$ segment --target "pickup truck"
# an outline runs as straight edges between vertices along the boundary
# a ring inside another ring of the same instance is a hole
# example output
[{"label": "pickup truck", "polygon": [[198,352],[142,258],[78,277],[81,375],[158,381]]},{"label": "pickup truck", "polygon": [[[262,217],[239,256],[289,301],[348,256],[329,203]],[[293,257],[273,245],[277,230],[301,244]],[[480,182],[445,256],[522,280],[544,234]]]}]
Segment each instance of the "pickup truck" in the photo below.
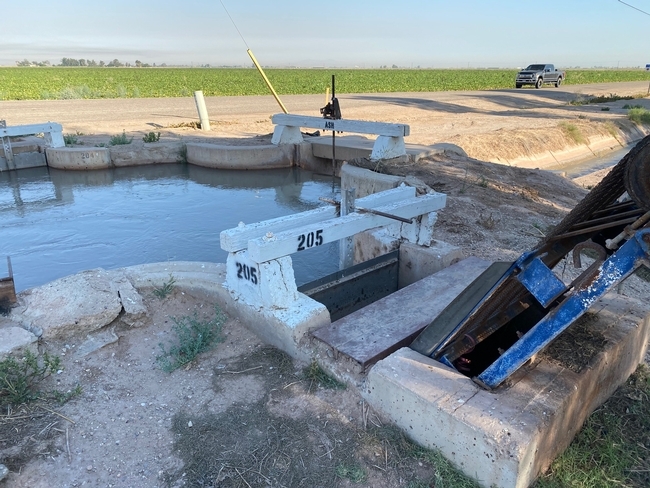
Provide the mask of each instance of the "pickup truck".
[{"label": "pickup truck", "polygon": [[553,64],[532,64],[517,74],[515,84],[516,88],[520,88],[524,85],[534,85],[537,89],[541,88],[543,84],[548,84],[553,83],[557,87],[561,86],[562,81],[566,79],[566,73],[555,68]]}]

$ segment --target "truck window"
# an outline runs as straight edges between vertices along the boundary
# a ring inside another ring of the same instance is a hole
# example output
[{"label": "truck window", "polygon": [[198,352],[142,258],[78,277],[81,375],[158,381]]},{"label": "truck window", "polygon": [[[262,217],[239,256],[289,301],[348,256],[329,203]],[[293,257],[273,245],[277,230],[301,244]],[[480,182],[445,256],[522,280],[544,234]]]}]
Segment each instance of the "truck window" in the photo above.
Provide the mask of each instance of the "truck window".
[{"label": "truck window", "polygon": [[533,71],[543,71],[545,67],[545,65],[535,64],[531,65],[529,65],[526,69],[526,70]]}]

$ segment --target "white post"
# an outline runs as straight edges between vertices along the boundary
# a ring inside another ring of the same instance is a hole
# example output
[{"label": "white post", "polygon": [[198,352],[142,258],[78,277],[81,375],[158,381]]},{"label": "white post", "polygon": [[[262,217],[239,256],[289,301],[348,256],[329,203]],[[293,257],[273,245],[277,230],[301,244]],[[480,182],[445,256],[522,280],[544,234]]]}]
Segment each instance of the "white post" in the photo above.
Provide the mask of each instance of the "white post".
[{"label": "white post", "polygon": [[202,91],[194,91],[195,100],[199,116],[201,126],[201,130],[206,131],[210,131],[210,123],[206,105]]}]

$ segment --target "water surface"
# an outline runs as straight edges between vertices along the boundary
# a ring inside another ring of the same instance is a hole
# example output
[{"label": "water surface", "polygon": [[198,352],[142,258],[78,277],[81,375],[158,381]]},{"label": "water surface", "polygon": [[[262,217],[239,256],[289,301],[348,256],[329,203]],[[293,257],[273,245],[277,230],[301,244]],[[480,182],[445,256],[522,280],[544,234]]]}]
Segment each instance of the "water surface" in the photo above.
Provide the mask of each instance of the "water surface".
[{"label": "water surface", "polygon": [[[38,168],[0,173],[0,278],[7,275],[5,256],[11,256],[17,291],[40,285],[61,277],[97,267],[108,269],[153,262],[186,260],[191,261],[225,262],[227,255],[219,246],[219,232],[237,226],[239,222],[250,223],[303,211],[324,205],[318,197],[341,198],[338,180],[293,168],[261,171],[238,171],[216,170],[190,165],[171,164],[90,171],[65,171],[48,168]],[[333,243],[292,255],[297,284],[301,284],[338,270],[338,245]]]}]

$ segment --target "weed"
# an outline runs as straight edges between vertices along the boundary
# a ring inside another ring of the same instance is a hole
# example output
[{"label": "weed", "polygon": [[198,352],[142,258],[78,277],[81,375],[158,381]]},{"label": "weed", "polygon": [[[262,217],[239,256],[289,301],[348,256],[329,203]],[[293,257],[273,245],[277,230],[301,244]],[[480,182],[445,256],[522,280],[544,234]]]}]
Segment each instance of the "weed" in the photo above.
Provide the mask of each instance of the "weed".
[{"label": "weed", "polygon": [[75,134],[65,134],[63,135],[65,146],[70,146],[78,143],[78,140]]},{"label": "weed", "polygon": [[461,472],[438,451],[425,448],[414,443],[398,428],[391,425],[369,428],[365,433],[364,444],[372,446],[383,447],[390,456],[391,462],[401,464],[402,460],[410,458],[433,466],[435,473],[432,479],[423,482],[415,481],[410,484],[410,488],[430,487],[443,488],[478,488],[478,483]]},{"label": "weed", "polygon": [[169,280],[164,283],[161,287],[155,287],[153,291],[154,296],[162,300],[168,296],[173,290],[175,286],[175,279],[171,273],[169,276]]},{"label": "weed", "polygon": [[611,397],[588,418],[584,426],[564,453],[557,458],[550,468],[548,473],[535,483],[536,488],[558,488],[567,486],[594,487],[624,486],[636,488],[648,487],[650,468],[650,458],[647,454],[650,443],[650,372],[647,366],[642,365]]},{"label": "weed", "polygon": [[311,391],[317,387],[320,386],[327,389],[345,389],[346,385],[342,383],[330,376],[320,367],[316,361],[312,361],[308,366],[303,369],[303,378],[310,382],[309,390]]},{"label": "weed", "polygon": [[160,132],[156,133],[152,132],[150,132],[142,138],[145,143],[151,143],[158,142],[160,139]]},{"label": "weed", "polygon": [[55,401],[62,405],[66,403],[71,399],[75,397],[80,396],[83,392],[83,388],[78,384],[75,388],[66,392],[61,392],[56,390],[52,392],[52,396]]},{"label": "weed", "polygon": [[579,96],[575,99],[569,102],[570,105],[584,105],[591,104],[612,102],[620,100],[631,100],[637,97],[632,96],[620,96],[612,93],[606,96],[603,95],[599,96],[594,96],[585,98],[584,96]]},{"label": "weed", "polygon": [[486,188],[488,187],[489,183],[488,181],[483,175],[479,175],[476,183],[479,187]]},{"label": "weed", "polygon": [[625,109],[629,110],[630,109],[640,108],[644,108],[643,106],[638,104],[634,105],[625,104],[622,108]]},{"label": "weed", "polygon": [[337,477],[344,479],[348,479],[354,483],[360,483],[365,481],[367,477],[365,470],[361,466],[354,464],[341,464],[336,467],[336,473]]},{"label": "weed", "polygon": [[179,153],[177,159],[178,162],[183,164],[187,164],[188,160],[187,159],[187,147],[184,143],[180,148]]},{"label": "weed", "polygon": [[176,124],[171,124],[166,127],[170,128],[185,128],[200,129],[200,122],[194,121],[190,122],[184,122]]},{"label": "weed", "polygon": [[628,119],[636,123],[641,124],[650,124],[650,111],[644,108],[633,108],[628,111]]},{"label": "weed", "polygon": [[617,126],[614,122],[610,121],[605,121],[604,126],[608,133],[618,141],[619,130]]},{"label": "weed", "polygon": [[481,213],[477,222],[485,228],[488,229],[493,229],[496,225],[496,224],[500,222],[500,219],[495,218],[491,212],[488,217],[483,217],[485,216]]},{"label": "weed", "polygon": [[573,140],[577,144],[586,144],[587,140],[586,139],[580,130],[577,126],[571,123],[567,122],[562,122],[559,124],[561,128],[569,138]]},{"label": "weed", "polygon": [[601,111],[610,111],[610,107],[601,107]]},{"label": "weed", "polygon": [[109,142],[109,145],[113,146],[118,145],[126,145],[131,143],[133,139],[133,136],[129,139],[126,135],[124,130],[121,135],[112,136]]},{"label": "weed", "polygon": [[168,349],[161,343],[159,346],[162,352],[156,359],[165,372],[171,372],[191,362],[201,353],[206,351],[222,340],[220,335],[222,326],[226,319],[225,315],[219,308],[215,306],[215,316],[210,320],[200,320],[196,313],[192,316],[186,316],[179,318],[171,317],[174,323],[173,330],[177,336],[177,343],[170,345]]},{"label": "weed", "polygon": [[96,144],[96,147],[98,147],[102,148],[107,147],[107,144],[103,143],[100,143]]},{"label": "weed", "polygon": [[44,353],[41,361],[32,351],[27,350],[24,357],[19,360],[9,357],[0,362],[0,403],[3,408],[9,405],[15,406],[37,400],[42,393],[36,389],[39,382],[60,369],[60,358]]}]

